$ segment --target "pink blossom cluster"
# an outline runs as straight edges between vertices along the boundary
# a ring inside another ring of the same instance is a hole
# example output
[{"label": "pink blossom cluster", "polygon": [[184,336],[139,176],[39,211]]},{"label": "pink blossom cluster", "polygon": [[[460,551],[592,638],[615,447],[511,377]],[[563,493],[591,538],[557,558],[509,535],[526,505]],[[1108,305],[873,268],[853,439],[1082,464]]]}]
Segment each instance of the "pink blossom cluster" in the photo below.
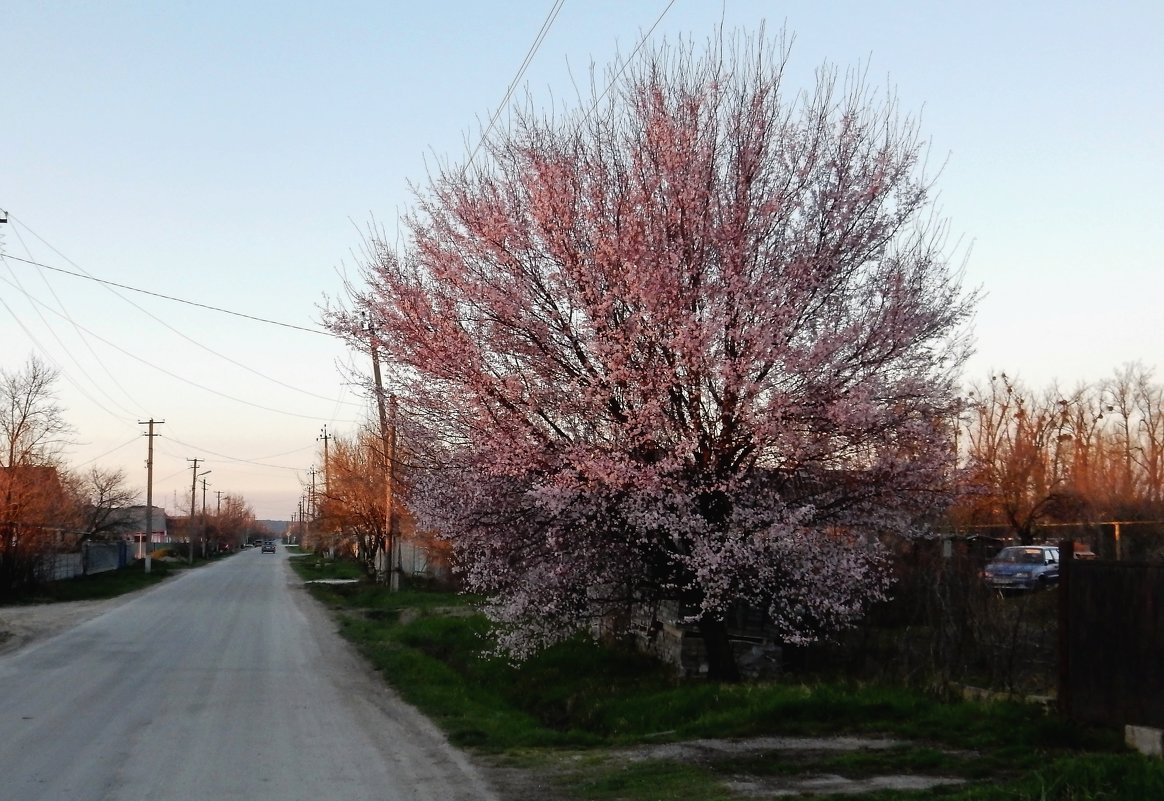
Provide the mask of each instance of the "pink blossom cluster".
[{"label": "pink blossom cluster", "polygon": [[414,481],[413,510],[453,540],[470,589],[490,595],[506,651],[522,656],[628,604],[678,598],[696,621],[718,620],[738,602],[762,606],[788,641],[811,639],[852,622],[888,589],[880,536],[911,533],[944,500],[953,381],[966,353],[962,330],[974,306],[944,254],[944,225],[935,218],[915,127],[889,99],[874,102],[861,84],[844,84],[825,69],[815,92],[784,99],[781,56],[772,59],[761,43],[749,50],[706,57],[658,53],[622,78],[603,111],[554,120],[523,114],[511,132],[488,143],[490,162],[470,170],[448,167],[419,192],[403,254],[374,238],[355,309],[330,311],[329,324],[361,346],[363,312],[372,318],[403,411],[426,430],[428,461]]}]

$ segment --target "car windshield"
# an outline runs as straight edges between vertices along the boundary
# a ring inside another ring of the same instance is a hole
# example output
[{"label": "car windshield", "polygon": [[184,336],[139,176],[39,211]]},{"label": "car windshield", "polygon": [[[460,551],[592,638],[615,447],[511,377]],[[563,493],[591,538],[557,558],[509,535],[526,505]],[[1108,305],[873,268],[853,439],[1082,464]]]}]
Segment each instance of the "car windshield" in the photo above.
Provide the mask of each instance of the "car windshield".
[{"label": "car windshield", "polygon": [[1014,548],[1005,548],[997,555],[993,561],[1003,563],[1036,564],[1042,564],[1045,560],[1044,554],[1042,550],[1037,548],[1025,548],[1018,547]]}]

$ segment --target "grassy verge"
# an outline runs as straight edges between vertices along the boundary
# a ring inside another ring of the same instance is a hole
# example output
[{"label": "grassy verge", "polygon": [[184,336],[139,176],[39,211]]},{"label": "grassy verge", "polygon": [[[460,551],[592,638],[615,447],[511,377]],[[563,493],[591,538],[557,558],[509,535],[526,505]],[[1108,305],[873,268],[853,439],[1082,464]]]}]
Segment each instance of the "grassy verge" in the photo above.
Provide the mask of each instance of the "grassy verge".
[{"label": "grassy verge", "polygon": [[131,565],[121,569],[47,583],[30,589],[1,603],[27,604],[106,599],[115,597],[156,584],[168,577],[174,568],[164,563],[154,562],[150,574],[145,574],[141,564]]},{"label": "grassy verge", "polygon": [[[489,655],[488,624],[462,596],[414,590],[392,593],[371,584],[313,585],[312,593],[336,612],[343,632],[405,698],[441,725],[452,741],[509,768],[537,771],[557,787],[562,799],[725,799],[746,797],[740,781],[764,788],[782,780],[825,775],[852,779],[899,774],[948,777],[959,783],[922,791],[884,789],[859,797],[879,801],[914,799],[1069,801],[1164,798],[1164,763],[1126,752],[1119,732],[1071,725],[1037,707],[1015,703],[949,702],[903,688],[841,682],[801,684],[793,680],[740,686],[676,680],[663,667],[637,654],[603,648],[581,640],[561,644],[517,666]],[[850,751],[818,749],[783,751],[755,738],[840,736],[894,739],[888,746]],[[674,753],[676,743],[726,737],[754,747]],[[304,578],[349,568],[313,562],[313,557],[292,559]]]},{"label": "grassy verge", "polygon": [[225,557],[221,556],[209,559],[195,558],[192,564],[185,561],[151,559],[151,572],[146,575],[141,559],[121,569],[45,583],[27,589],[11,597],[0,598],[0,605],[18,605],[109,599],[157,584],[177,571],[201,566]]}]

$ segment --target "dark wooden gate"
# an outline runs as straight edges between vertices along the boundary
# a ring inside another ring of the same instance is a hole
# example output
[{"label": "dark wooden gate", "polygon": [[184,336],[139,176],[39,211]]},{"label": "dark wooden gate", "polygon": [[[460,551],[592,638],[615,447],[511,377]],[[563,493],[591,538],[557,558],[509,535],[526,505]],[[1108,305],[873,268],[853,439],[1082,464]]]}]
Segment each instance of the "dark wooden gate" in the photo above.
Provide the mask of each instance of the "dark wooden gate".
[{"label": "dark wooden gate", "polygon": [[1061,710],[1073,719],[1102,724],[1122,725],[1129,724],[1164,728],[1164,564],[1071,559],[1072,543],[1068,540],[1059,547],[1064,556],[1060,584],[1060,663],[1059,702]]}]

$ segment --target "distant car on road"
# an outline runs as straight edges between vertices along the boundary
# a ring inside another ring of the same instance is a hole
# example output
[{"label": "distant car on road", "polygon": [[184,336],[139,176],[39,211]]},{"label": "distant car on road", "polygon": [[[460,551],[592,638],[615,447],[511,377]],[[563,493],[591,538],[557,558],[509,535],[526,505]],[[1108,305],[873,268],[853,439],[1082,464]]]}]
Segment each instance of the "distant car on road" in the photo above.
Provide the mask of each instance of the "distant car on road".
[{"label": "distant car on road", "polygon": [[1003,548],[986,566],[983,572],[984,579],[993,588],[1002,590],[1007,589],[1031,590],[1050,586],[1058,581],[1060,564],[1058,547],[1053,546],[1014,546]]},{"label": "distant car on road", "polygon": [[276,546],[274,541],[264,541],[261,549],[262,553],[276,553]]}]

